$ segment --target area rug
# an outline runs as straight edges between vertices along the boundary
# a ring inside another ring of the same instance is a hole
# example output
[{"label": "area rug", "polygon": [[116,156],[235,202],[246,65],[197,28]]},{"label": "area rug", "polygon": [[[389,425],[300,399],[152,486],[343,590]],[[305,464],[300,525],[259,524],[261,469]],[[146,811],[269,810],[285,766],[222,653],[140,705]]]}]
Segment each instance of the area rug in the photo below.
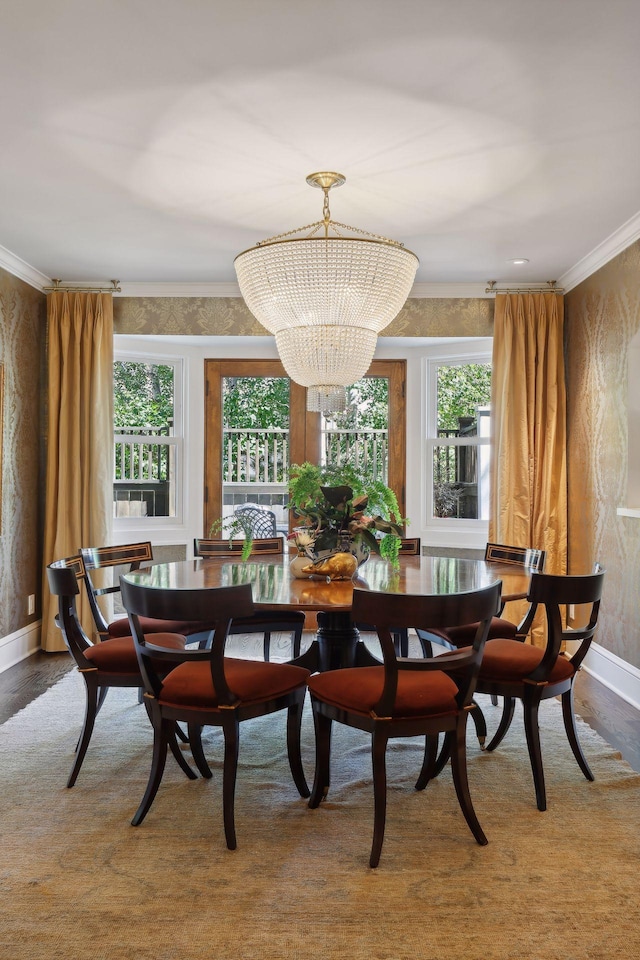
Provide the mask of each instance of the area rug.
[{"label": "area rug", "polygon": [[[519,713],[505,743],[493,754],[482,753],[469,735],[469,777],[476,810],[490,843],[484,849],[476,845],[457,806],[449,768],[421,794],[413,790],[421,759],[421,741],[394,742],[389,749],[389,793],[386,837],[378,870],[367,867],[372,828],[372,794],[368,737],[356,731],[335,728],[331,793],[319,810],[309,810],[292,785],[284,748],[284,713],[242,726],[236,810],[238,849],[231,853],[224,845],[221,810],[221,740],[218,732],[207,734],[206,747],[215,778],[188,782],[171,758],[156,801],[142,826],[129,825],[145,786],[150,762],[151,729],[133,691],[110,691],[76,787],[65,787],[83,711],[83,682],[74,672],[0,728],[1,809],[0,956],[4,960],[205,960],[232,957],[244,960],[339,958],[346,960],[600,960],[637,957],[640,946],[640,778],[588,725],[580,724],[581,739],[597,780],[588,784],[574,762],[563,733],[560,706],[554,701],[543,704],[541,721],[549,810],[537,811]],[[311,780],[313,767],[313,725],[306,715],[303,733],[305,767]],[[499,710],[484,701],[489,727],[496,728]]]}]

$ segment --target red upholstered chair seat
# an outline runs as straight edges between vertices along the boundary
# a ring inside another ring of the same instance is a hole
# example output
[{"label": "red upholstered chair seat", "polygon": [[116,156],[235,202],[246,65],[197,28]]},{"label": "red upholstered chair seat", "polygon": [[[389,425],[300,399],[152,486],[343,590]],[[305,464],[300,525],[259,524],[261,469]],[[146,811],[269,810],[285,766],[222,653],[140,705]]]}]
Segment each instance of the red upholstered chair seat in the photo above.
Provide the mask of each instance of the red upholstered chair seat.
[{"label": "red upholstered chair seat", "polygon": [[[100,670],[115,674],[127,674],[140,675],[133,637],[129,636],[123,636],[103,641],[95,644],[87,649],[84,653],[85,658],[90,661]],[[153,637],[153,644],[174,649],[183,649],[185,645],[185,637],[174,633],[156,633]]]},{"label": "red upholstered chair seat", "polygon": [[[460,646],[473,643],[473,640],[478,627],[477,623],[473,624],[448,628],[446,632],[446,638],[456,646]],[[492,618],[489,630],[488,639],[505,638],[512,639],[516,636],[517,630],[517,625],[508,620],[498,617]]]},{"label": "red upholstered chair seat", "polygon": [[[225,676],[229,688],[243,704],[266,701],[288,694],[305,683],[310,674],[308,670],[288,664],[225,658],[224,663]],[[166,676],[159,699],[159,705],[208,710],[217,709],[218,701],[213,685],[210,662],[206,661],[183,662]]]},{"label": "red upholstered chair seat", "polygon": [[[145,635],[149,633],[166,633],[179,634],[185,636],[203,631],[206,627],[199,623],[193,622],[169,621],[140,617],[141,627]],[[130,637],[131,630],[128,617],[124,616],[109,623],[108,628],[109,638]]]},{"label": "red upholstered chair seat", "polygon": [[[308,684],[310,692],[333,706],[366,715],[370,714],[382,693],[385,673],[383,667],[364,667],[329,671],[312,677]],[[440,716],[457,711],[456,695],[459,690],[451,678],[441,671],[421,672],[399,672],[397,694],[393,717],[398,718]]]},{"label": "red upholstered chair seat", "polygon": [[[518,681],[529,675],[540,664],[545,650],[526,643],[505,639],[493,639],[486,644],[479,676],[482,681],[498,680],[503,681]],[[561,654],[556,661],[549,678],[551,682],[557,682],[571,677],[575,672],[573,664]]]}]

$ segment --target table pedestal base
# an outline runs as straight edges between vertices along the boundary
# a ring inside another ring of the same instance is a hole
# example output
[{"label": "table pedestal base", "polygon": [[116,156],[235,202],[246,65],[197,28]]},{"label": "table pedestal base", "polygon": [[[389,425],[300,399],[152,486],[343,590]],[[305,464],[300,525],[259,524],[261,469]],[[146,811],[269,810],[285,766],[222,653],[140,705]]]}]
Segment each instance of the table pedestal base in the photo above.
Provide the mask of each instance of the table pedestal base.
[{"label": "table pedestal base", "polygon": [[309,649],[294,662],[314,672],[323,672],[330,670],[359,666],[380,665],[381,661],[374,657],[361,640],[359,632],[352,622],[348,612],[328,612],[320,611],[317,615],[318,629],[315,639]]}]

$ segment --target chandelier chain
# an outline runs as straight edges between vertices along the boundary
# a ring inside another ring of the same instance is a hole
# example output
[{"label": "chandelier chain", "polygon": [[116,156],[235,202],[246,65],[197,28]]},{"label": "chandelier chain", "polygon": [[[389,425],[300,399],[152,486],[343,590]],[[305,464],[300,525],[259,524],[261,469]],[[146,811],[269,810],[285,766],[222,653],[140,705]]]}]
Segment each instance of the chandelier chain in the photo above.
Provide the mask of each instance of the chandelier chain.
[{"label": "chandelier chain", "polygon": [[329,188],[324,188],[323,214],[323,218],[325,229],[325,237],[328,237],[329,228],[331,224],[331,220],[329,202]]},{"label": "chandelier chain", "polygon": [[336,228],[340,228],[376,241],[391,245],[392,247],[405,248],[403,243],[372,232],[336,221],[332,220],[326,221],[324,219],[276,235],[256,243],[256,247],[262,247],[274,243],[308,230],[307,236],[311,237],[323,227],[325,228],[325,236],[328,236],[328,228],[331,227],[339,237],[340,235]]}]

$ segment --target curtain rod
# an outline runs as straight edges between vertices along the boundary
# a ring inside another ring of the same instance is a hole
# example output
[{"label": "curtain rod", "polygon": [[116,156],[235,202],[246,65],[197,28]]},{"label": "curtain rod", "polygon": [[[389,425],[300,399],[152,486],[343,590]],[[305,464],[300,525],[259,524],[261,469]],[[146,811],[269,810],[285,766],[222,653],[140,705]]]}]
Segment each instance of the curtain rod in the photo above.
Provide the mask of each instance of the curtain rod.
[{"label": "curtain rod", "polygon": [[70,285],[64,284],[60,279],[52,278],[52,286],[43,288],[43,292],[76,292],[99,293],[121,293],[120,280],[110,280],[112,287]]},{"label": "curtain rod", "polygon": [[534,293],[547,292],[564,293],[564,288],[558,287],[556,281],[546,281],[546,285],[515,287],[497,287],[498,280],[487,281],[488,285],[485,290],[486,294],[495,293],[507,294],[514,293]]}]

